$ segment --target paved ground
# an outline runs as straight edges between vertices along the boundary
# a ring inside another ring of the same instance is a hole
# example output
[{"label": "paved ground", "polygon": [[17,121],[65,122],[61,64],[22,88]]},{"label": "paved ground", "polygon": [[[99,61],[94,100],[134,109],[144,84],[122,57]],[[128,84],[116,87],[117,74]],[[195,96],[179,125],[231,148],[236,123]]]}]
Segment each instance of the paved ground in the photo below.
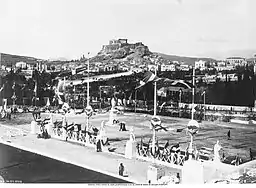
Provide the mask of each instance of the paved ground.
[{"label": "paved ground", "polygon": [[6,183],[96,183],[119,183],[117,184],[130,183],[123,180],[90,170],[84,168],[69,164],[46,157],[37,154],[22,150],[6,145],[0,143],[0,177],[2,177]]},{"label": "paved ground", "polygon": [[[226,123],[216,121],[218,122],[202,122],[200,125],[200,130],[194,140],[197,148],[206,147],[212,148],[218,139],[226,156],[232,155],[236,156],[238,153],[240,157],[249,158],[249,148],[256,152],[256,126],[250,125],[242,125],[231,123]],[[167,132],[161,131],[156,134],[160,144],[164,144],[168,139],[171,145],[180,142],[182,150],[183,149],[187,148],[190,139],[185,131],[177,132],[177,128],[185,128],[189,120],[190,119],[185,119],[166,117],[161,117],[162,123],[163,126],[168,127],[169,131]],[[151,116],[147,115],[130,113],[126,113],[123,115],[118,115],[117,118],[121,121],[125,121],[127,130],[129,130],[133,125],[136,139],[137,142],[142,140],[147,143],[152,136],[152,131],[149,129]],[[115,152],[117,153],[124,154],[124,151],[126,142],[129,138],[129,131],[123,132],[119,132],[119,127],[107,127],[106,129],[107,135],[110,140],[111,146],[117,148]],[[33,119],[31,114],[23,114],[15,116],[14,120],[1,122],[1,124],[10,125],[21,128],[26,130],[30,130],[30,123]],[[75,115],[71,114],[66,116],[69,123],[75,122],[76,123],[81,123],[84,127],[86,123],[86,118],[85,114]],[[90,120],[91,124],[96,127],[100,127],[100,125],[103,120],[108,121],[109,115],[108,114],[100,114],[93,116]],[[56,120],[61,120],[61,115],[54,114],[53,119]],[[231,140],[227,140],[227,133],[229,129],[231,132]],[[43,118],[48,116],[48,114],[42,114]]]},{"label": "paved ground", "polygon": [[[111,174],[116,175],[119,163],[123,162],[127,169],[130,178],[135,182],[146,183],[146,172],[150,163],[136,160],[129,160],[117,155],[113,155],[104,153],[97,153],[92,149],[87,148],[55,140],[39,140],[30,134],[24,137],[16,137],[12,138],[12,143],[13,143],[32,148],[38,151],[44,151],[62,158],[65,156],[68,160],[75,161],[82,164],[92,164],[94,169],[105,170]],[[244,159],[249,159],[249,147],[256,151],[256,127],[251,125],[242,125],[230,123],[216,122],[204,122],[200,124],[200,130],[195,139],[195,143],[198,149],[203,146],[212,148],[218,139],[226,156],[234,156],[238,155]],[[164,144],[168,139],[171,144],[174,144],[180,142],[182,150],[188,146],[189,138],[185,131],[177,132],[177,128],[185,128],[189,120],[187,119],[172,118],[168,117],[161,117],[164,126],[168,127],[169,131],[167,132],[157,132],[157,137],[160,144]],[[149,127],[151,116],[140,114],[126,113],[123,115],[118,115],[117,118],[122,121],[126,122],[127,131],[134,125],[134,132],[136,137],[136,141],[141,141],[142,137],[145,143],[152,137],[152,133]],[[116,148],[115,153],[120,154],[124,154],[125,144],[129,137],[129,131],[123,132],[118,131],[119,127],[107,127],[106,131],[109,138],[111,146]],[[30,123],[32,119],[32,114],[23,115],[23,114],[18,116],[11,121],[1,122],[1,124],[11,125],[13,127],[18,127],[26,130],[30,130]],[[90,121],[90,123],[99,128],[102,120],[108,121],[108,114],[98,114],[100,115],[93,116]],[[79,115],[68,115],[68,119],[69,123],[75,122],[85,125],[85,114]],[[60,121],[61,117],[59,114],[54,114],[54,121],[59,119]],[[227,140],[227,133],[229,129],[231,132],[231,140]],[[76,156],[91,156],[89,157],[78,157]],[[43,114],[43,118],[47,116],[47,114]]]},{"label": "paved ground", "polygon": [[[47,156],[54,159],[89,169],[120,179],[138,184],[147,184],[147,171],[150,164],[152,163],[138,160],[131,160],[127,159],[120,155],[114,155],[110,153],[97,153],[94,148],[83,147],[78,145],[72,144],[57,140],[53,139],[37,139],[35,135],[27,134],[23,134],[17,129],[11,129],[5,126],[0,126],[0,142],[15,147],[28,151],[42,155]],[[124,164],[128,177],[122,177],[118,175],[118,168],[120,163]],[[171,175],[175,174],[181,171],[172,168],[166,167],[161,167],[158,165],[161,168],[166,172],[166,175]]]}]

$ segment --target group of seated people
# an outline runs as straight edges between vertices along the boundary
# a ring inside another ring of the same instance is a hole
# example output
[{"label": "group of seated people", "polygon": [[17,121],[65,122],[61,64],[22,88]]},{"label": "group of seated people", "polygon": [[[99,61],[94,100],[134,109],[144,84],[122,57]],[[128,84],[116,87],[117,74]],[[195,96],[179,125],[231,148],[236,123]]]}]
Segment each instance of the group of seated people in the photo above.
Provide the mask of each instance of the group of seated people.
[{"label": "group of seated people", "polygon": [[[99,129],[95,127],[92,126],[90,129],[91,130],[86,130],[86,128],[85,126],[85,130],[82,130],[81,124],[77,124],[71,123],[73,124],[67,125],[64,128],[67,134],[66,137],[66,141],[68,141],[68,139],[74,139],[78,141],[79,140],[81,141],[82,139],[85,143],[85,137],[88,136],[91,141],[91,143],[96,144],[96,145],[99,144],[97,138],[97,137],[99,134]],[[54,124],[54,128],[55,130],[59,130],[63,128],[62,122],[60,121],[61,122],[56,121]],[[109,145],[108,140],[105,141],[101,140],[101,144],[104,145]],[[99,151],[101,151],[101,149],[96,150]],[[59,132],[61,132],[60,130]]]},{"label": "group of seated people", "polygon": [[[172,152],[177,159],[178,154],[179,155],[182,154],[184,155],[185,153],[180,150],[180,146],[179,143],[176,144],[172,146],[169,145],[169,142],[166,143],[164,147],[159,146],[158,142],[157,144],[156,142],[155,148],[155,152],[153,152],[152,144],[146,143],[141,142],[141,143],[137,145],[138,152],[139,154],[144,156],[145,157],[150,155],[154,157],[155,158],[159,157],[159,156],[168,158],[169,156],[170,158]],[[141,152],[141,150],[143,147],[146,148],[146,152]]]}]

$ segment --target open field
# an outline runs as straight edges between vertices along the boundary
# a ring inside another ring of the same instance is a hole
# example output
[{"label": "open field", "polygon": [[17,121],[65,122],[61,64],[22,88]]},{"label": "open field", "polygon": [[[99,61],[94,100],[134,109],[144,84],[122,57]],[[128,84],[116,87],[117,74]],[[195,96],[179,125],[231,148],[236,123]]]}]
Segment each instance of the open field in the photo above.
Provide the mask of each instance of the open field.
[{"label": "open field", "polygon": [[[256,152],[256,126],[250,125],[241,125],[232,123],[214,122],[202,122],[200,125],[200,130],[193,141],[198,148],[205,147],[212,148],[218,139],[219,140],[224,152],[225,156],[234,156],[238,155],[244,159],[249,160],[249,148]],[[142,138],[144,142],[148,142],[151,137],[152,139],[152,132],[149,128],[151,117],[150,115],[137,114],[131,113],[125,113],[122,115],[117,115],[117,119],[126,123],[126,128],[128,131],[123,132],[119,132],[119,126],[111,127],[106,127],[106,132],[109,139],[111,148],[115,148],[115,153],[124,153],[126,141],[129,139],[129,130],[133,125],[136,142],[140,142]],[[159,144],[165,144],[168,139],[170,144],[175,144],[179,142],[182,150],[186,149],[190,140],[189,136],[186,134],[185,130],[181,132],[177,132],[177,129],[181,128],[185,128],[189,120],[190,119],[183,119],[167,117],[161,117],[163,127],[168,127],[169,132],[160,131],[156,133]],[[33,120],[32,113],[17,114],[12,120],[1,121],[1,124],[22,128],[26,130],[30,130],[30,122]],[[81,123],[83,128],[86,123],[86,118],[85,114],[76,115],[74,114],[68,114],[67,119],[68,123]],[[94,126],[99,128],[102,121],[108,121],[109,115],[108,113],[104,114],[97,114],[90,119],[90,123]],[[61,120],[61,114],[53,114],[53,120]],[[227,140],[227,133],[229,129],[231,132],[231,140]],[[48,116],[48,114],[42,114],[43,118]]]}]

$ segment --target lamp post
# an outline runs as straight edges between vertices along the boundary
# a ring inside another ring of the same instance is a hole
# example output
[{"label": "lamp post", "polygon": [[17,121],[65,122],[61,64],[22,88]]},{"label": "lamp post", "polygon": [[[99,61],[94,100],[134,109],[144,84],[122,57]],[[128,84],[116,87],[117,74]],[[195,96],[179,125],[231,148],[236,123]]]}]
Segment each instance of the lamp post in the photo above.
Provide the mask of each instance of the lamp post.
[{"label": "lamp post", "polygon": [[15,90],[16,86],[16,85],[15,81],[12,87],[13,91],[12,101],[13,99],[13,107],[14,109],[16,99],[17,99]]},{"label": "lamp post", "polygon": [[75,110],[75,104],[76,92],[75,85],[72,86],[74,86],[73,90],[74,94],[73,100],[74,98],[73,103],[74,101],[74,112]]},{"label": "lamp post", "polygon": [[[155,80],[154,85],[154,117],[156,117],[157,109],[157,85]],[[153,130],[152,146],[153,150],[152,151],[153,155],[155,154],[155,150],[156,138],[156,131],[154,126],[152,126]],[[157,62],[156,60],[155,71],[155,77],[157,74]]]},{"label": "lamp post", "polygon": [[101,110],[102,107],[101,106],[102,99],[101,98],[102,98],[101,93],[101,86],[99,86],[100,93],[100,105],[99,103],[100,107],[100,112]]},{"label": "lamp post", "polygon": [[182,89],[179,89],[179,117],[181,117],[181,101],[182,93]]},{"label": "lamp post", "polygon": [[92,111],[92,107],[90,105],[90,101],[89,96],[90,98],[89,91],[89,56],[90,52],[88,52],[87,71],[88,75],[87,80],[87,106],[86,108],[87,116],[86,129],[90,128],[89,127],[89,119],[91,115]]}]

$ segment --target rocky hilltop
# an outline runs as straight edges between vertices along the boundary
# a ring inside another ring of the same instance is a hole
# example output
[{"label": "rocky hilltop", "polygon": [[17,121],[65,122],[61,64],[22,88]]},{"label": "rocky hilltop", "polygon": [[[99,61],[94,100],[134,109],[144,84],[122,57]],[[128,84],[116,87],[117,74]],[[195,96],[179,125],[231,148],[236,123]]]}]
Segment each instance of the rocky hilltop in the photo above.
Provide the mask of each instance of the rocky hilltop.
[{"label": "rocky hilltop", "polygon": [[109,44],[105,45],[103,45],[101,50],[96,56],[91,59],[91,62],[114,62],[112,61],[121,62],[144,62],[147,58],[152,56],[153,58],[154,54],[150,52],[148,47],[141,42],[133,43],[128,43],[128,39],[120,39],[114,40],[109,40]]},{"label": "rocky hilltop", "polygon": [[[120,64],[127,66],[125,67],[138,66],[145,66],[153,63],[156,59],[160,63],[165,63],[169,64],[170,63],[177,62],[187,64],[194,64],[195,61],[199,59],[195,57],[184,57],[173,55],[168,55],[160,53],[151,52],[147,46],[141,42],[131,43],[128,42],[128,39],[114,39],[109,41],[109,44],[103,45],[102,48],[97,55],[91,58],[90,62],[93,63],[93,62],[97,63],[117,65]],[[0,61],[2,65],[11,65],[21,61],[28,63],[35,64],[39,61],[44,61],[50,64],[67,64],[71,61],[66,60],[59,60],[49,61],[31,57],[15,55],[0,53]],[[88,60],[84,56],[78,60],[70,60],[77,64],[83,64]],[[215,61],[214,59],[208,58],[200,58],[201,59],[207,61]]]},{"label": "rocky hilltop", "polygon": [[129,43],[127,39],[114,39],[109,41],[109,44],[105,45],[103,45],[101,50],[100,51],[96,56],[91,59],[91,62],[114,63],[121,63],[134,64],[139,66],[142,65],[149,64],[153,63],[156,59],[160,63],[171,63],[175,61],[176,62],[192,65],[196,61],[200,59],[207,61],[216,61],[215,59],[209,58],[186,57],[177,56],[173,55],[168,55],[160,53],[151,52],[148,47],[141,42],[131,43]]}]

